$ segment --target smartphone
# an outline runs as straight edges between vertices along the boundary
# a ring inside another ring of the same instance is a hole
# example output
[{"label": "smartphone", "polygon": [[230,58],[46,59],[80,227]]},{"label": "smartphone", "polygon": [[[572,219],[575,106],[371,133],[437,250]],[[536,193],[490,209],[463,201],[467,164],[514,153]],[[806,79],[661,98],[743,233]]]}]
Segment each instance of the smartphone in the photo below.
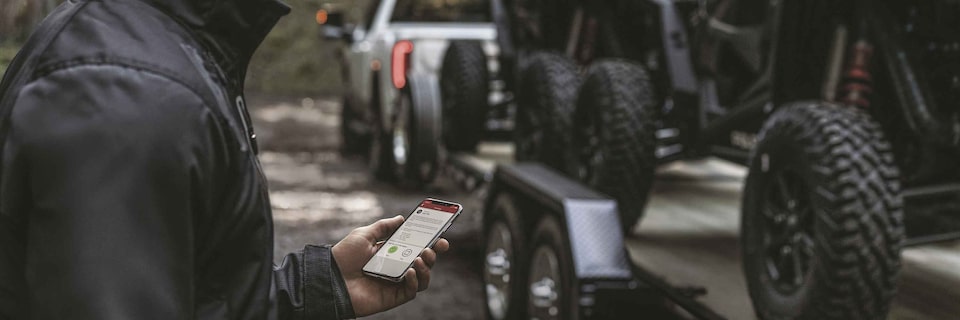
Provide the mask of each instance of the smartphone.
[{"label": "smartphone", "polygon": [[456,203],[429,198],[422,201],[418,207],[407,217],[401,225],[383,244],[377,252],[367,263],[362,270],[368,275],[396,282],[402,281],[406,272],[425,249],[432,246],[449,227],[462,210],[462,206]]}]

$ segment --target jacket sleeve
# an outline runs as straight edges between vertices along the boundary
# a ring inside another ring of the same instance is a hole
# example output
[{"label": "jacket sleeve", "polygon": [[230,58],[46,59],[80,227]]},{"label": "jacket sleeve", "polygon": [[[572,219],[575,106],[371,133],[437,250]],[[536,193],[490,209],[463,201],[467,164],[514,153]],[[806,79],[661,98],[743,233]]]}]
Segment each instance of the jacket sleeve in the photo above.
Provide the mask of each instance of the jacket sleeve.
[{"label": "jacket sleeve", "polygon": [[288,254],[279,265],[274,267],[274,290],[273,296],[277,309],[278,319],[285,319],[338,320],[355,318],[352,305],[342,276],[331,251],[331,246],[308,246],[300,252]]},{"label": "jacket sleeve", "polygon": [[194,306],[196,219],[209,212],[212,195],[209,188],[216,163],[225,159],[217,150],[219,141],[216,121],[201,99],[177,83],[155,74],[117,66],[99,65],[75,67],[53,72],[21,88],[11,119],[12,126],[4,148],[3,186],[4,214],[25,217],[25,241],[22,247],[22,263],[26,282],[24,308],[12,313],[14,318],[53,319],[193,319]]}]

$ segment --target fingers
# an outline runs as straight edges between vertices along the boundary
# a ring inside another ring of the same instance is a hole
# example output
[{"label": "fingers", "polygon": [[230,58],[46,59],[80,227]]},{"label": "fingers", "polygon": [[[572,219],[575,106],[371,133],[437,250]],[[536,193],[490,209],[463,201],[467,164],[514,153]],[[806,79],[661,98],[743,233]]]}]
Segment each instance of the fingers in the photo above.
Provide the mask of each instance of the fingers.
[{"label": "fingers", "polygon": [[436,253],[440,254],[444,253],[449,250],[450,245],[448,241],[443,238],[439,238],[436,242],[432,248]]},{"label": "fingers", "polygon": [[402,215],[399,215],[392,218],[382,219],[370,225],[356,229],[355,232],[357,232],[372,243],[374,243],[378,240],[386,238],[389,235],[401,225],[404,219]]},{"label": "fingers", "polygon": [[427,267],[432,268],[435,264],[437,260],[437,254],[434,250],[427,248],[429,249],[423,249],[425,250],[421,253],[420,257],[423,261]]},{"label": "fingers", "polygon": [[416,272],[414,268],[411,268],[406,271],[405,275],[404,284],[404,296],[408,301],[415,298],[419,288],[419,280]]},{"label": "fingers", "polygon": [[422,257],[416,259],[414,263],[414,269],[416,272],[416,276],[418,280],[418,291],[426,290],[429,286],[430,282],[430,268]]}]

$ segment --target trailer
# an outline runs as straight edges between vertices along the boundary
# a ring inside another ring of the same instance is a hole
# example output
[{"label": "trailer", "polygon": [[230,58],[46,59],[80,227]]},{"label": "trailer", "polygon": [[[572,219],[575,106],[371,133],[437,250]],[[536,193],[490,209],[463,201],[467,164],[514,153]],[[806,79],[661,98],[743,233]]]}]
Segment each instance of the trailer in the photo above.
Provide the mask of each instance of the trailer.
[{"label": "trailer", "polygon": [[447,156],[441,171],[464,189],[472,191],[484,199],[483,216],[484,251],[483,268],[488,319],[518,319],[526,317],[542,319],[619,319],[640,314],[658,319],[726,319],[696,299],[707,293],[702,287],[673,285],[665,279],[630,260],[620,222],[616,201],[542,164],[534,162],[516,162],[512,160],[512,144],[504,142],[481,142],[476,153],[457,152]]}]

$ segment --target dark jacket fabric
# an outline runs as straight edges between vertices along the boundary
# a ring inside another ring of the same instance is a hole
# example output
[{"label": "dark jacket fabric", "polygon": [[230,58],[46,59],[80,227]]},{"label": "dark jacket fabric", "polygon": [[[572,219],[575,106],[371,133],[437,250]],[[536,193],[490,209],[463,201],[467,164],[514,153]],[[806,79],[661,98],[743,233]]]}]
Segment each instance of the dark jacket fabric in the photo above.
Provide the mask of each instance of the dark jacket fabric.
[{"label": "dark jacket fabric", "polygon": [[350,300],[329,247],[306,246],[303,251],[288,255],[280,266],[272,266],[273,228],[266,183],[256,156],[257,145],[242,94],[244,73],[252,53],[288,7],[274,0],[68,0],[45,19],[13,62],[0,84],[0,299],[0,319],[341,319],[354,317]]}]

